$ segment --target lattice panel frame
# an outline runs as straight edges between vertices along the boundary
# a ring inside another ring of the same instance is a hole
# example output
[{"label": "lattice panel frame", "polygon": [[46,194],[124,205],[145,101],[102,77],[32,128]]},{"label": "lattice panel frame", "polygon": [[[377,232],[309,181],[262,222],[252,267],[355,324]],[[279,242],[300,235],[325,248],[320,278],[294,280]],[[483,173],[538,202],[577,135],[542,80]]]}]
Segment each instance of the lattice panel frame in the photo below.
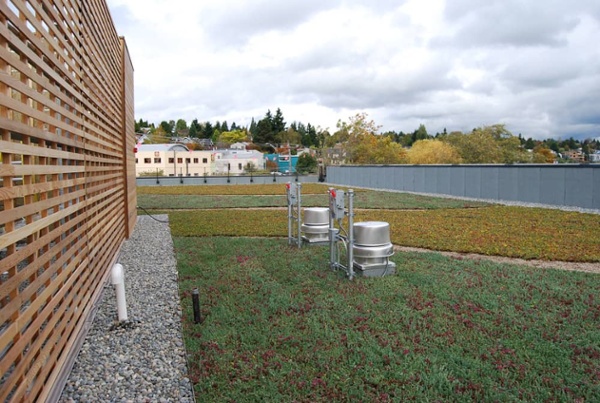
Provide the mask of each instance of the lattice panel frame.
[{"label": "lattice panel frame", "polygon": [[67,362],[98,297],[123,240],[130,235],[135,223],[135,195],[133,91],[133,68],[124,39],[118,37],[105,1],[31,1],[1,0],[0,5],[0,172],[2,179],[0,190],[0,376],[0,401],[21,401],[46,400]]}]

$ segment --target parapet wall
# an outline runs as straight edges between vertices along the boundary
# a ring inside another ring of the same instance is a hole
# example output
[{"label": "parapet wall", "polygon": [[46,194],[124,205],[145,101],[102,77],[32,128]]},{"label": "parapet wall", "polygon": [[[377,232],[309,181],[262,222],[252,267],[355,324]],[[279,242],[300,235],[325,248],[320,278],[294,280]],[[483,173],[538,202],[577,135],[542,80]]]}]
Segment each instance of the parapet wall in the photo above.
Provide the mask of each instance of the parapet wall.
[{"label": "parapet wall", "polygon": [[405,165],[327,166],[327,182],[341,185],[376,188],[411,192],[454,196],[470,198],[576,207],[588,209],[600,209],[600,164],[589,164],[531,165]]}]

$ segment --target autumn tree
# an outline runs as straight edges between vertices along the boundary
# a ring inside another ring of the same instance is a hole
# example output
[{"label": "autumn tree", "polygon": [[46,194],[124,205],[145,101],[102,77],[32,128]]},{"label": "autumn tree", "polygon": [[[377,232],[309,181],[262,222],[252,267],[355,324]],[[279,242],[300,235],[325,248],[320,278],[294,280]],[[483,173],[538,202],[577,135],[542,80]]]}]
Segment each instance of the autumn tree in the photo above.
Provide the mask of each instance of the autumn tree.
[{"label": "autumn tree", "polygon": [[556,159],[555,155],[550,149],[545,146],[540,144],[534,147],[533,151],[532,162],[537,163],[554,163]]},{"label": "autumn tree", "polygon": [[491,136],[495,139],[499,148],[501,157],[500,163],[508,164],[528,162],[530,161],[530,155],[522,148],[520,139],[516,136],[506,129],[505,125],[499,124],[490,126],[486,126],[482,128],[475,129],[489,132]]},{"label": "autumn tree", "polygon": [[148,138],[145,143],[150,144],[162,144],[169,143],[170,141],[170,135],[168,136],[165,132],[162,125],[159,125],[148,137]]},{"label": "autumn tree", "polygon": [[407,154],[407,161],[411,164],[457,164],[461,162],[461,157],[457,150],[451,144],[438,140],[417,140]]},{"label": "autumn tree", "polygon": [[376,142],[375,146],[368,155],[370,161],[365,163],[382,164],[400,164],[406,162],[406,150],[402,146],[395,142],[390,137],[376,136],[372,136],[376,138]]},{"label": "autumn tree", "polygon": [[412,143],[411,141],[411,145],[420,140],[424,140],[429,138],[429,136],[425,127],[423,124],[420,124],[418,129],[414,131],[411,137]]},{"label": "autumn tree", "polygon": [[372,142],[370,136],[374,136],[380,128],[373,120],[367,120],[367,114],[363,112],[350,117],[348,122],[344,122],[339,120],[336,126],[338,130],[334,135],[340,143],[344,143],[348,157],[349,163],[358,163],[360,157],[359,153],[369,146],[367,145]]},{"label": "autumn tree", "polygon": [[529,162],[529,157],[527,152],[522,149],[519,138],[513,135],[506,129],[504,125],[498,124],[499,125],[486,126],[474,129],[471,133],[465,134],[458,132],[453,132],[446,136],[442,137],[443,141],[447,142],[457,149],[464,163],[478,164],[491,163],[503,163],[507,164],[519,162]]},{"label": "autumn tree", "polygon": [[292,128],[291,127],[286,130],[280,132],[276,135],[275,139],[279,144],[283,144],[287,143],[292,144],[300,144],[301,142],[301,137],[300,133],[299,133]]},{"label": "autumn tree", "polygon": [[238,142],[242,142],[246,140],[247,139],[247,135],[245,131],[243,130],[235,130],[231,131],[228,131],[220,133],[218,140],[220,142],[228,144],[232,144]]},{"label": "autumn tree", "polygon": [[376,125],[373,120],[367,120],[367,113],[359,113],[349,119],[349,123],[338,121],[337,126],[338,130],[335,134],[340,141],[345,143],[348,162],[358,164],[395,164],[403,162],[406,156],[406,152],[399,144],[394,142],[389,136],[382,136],[376,134],[380,127]]}]

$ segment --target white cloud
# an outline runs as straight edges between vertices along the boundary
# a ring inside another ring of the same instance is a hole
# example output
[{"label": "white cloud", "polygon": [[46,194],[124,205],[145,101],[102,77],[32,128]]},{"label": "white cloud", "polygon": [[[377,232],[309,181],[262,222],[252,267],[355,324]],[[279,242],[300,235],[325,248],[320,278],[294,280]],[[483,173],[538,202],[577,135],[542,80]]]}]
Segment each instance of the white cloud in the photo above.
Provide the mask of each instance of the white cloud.
[{"label": "white cloud", "polygon": [[385,130],[412,131],[422,123],[432,132],[447,130],[468,130],[481,125],[505,123],[510,130],[528,137],[597,137],[600,133],[600,52],[594,38],[600,37],[600,3],[595,0],[576,0],[566,3],[559,0],[489,0],[417,0],[395,1],[338,0],[334,1],[214,0],[108,0],[109,6],[119,34],[125,36],[135,67],[136,117],[156,122],[173,119],[225,120],[245,125],[280,106],[287,122],[297,121],[334,129],[338,119],[345,120],[356,112],[365,111]]}]

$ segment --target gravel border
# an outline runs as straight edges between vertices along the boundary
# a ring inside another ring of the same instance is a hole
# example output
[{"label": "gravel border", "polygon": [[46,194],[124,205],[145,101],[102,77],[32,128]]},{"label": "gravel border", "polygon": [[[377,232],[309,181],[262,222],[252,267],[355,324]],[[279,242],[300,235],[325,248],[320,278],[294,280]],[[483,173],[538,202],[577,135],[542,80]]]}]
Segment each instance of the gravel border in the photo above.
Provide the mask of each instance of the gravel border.
[{"label": "gravel border", "polygon": [[105,286],[93,324],[84,342],[63,390],[60,402],[195,402],[192,385],[188,377],[186,354],[181,333],[181,313],[176,262],[167,215],[157,215],[154,220],[151,216],[139,216],[132,237],[124,242],[117,262],[124,266],[128,322],[118,323],[115,291],[109,280]]}]

